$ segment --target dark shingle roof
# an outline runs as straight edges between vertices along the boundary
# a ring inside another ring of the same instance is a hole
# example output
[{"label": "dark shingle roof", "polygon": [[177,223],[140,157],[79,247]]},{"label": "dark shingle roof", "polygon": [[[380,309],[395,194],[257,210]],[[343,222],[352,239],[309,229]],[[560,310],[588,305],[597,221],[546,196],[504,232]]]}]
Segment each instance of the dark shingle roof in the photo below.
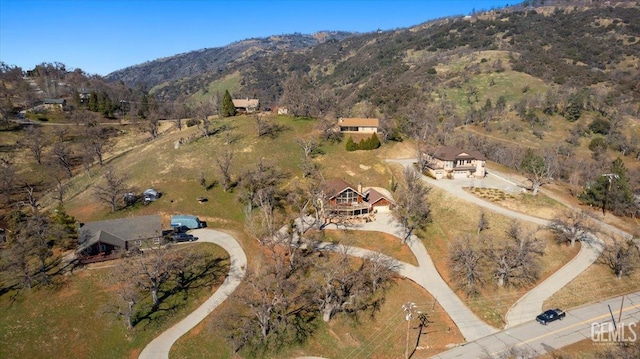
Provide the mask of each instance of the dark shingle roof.
[{"label": "dark shingle roof", "polygon": [[66,102],[64,99],[60,98],[57,98],[53,99],[44,99],[44,104],[58,104],[62,105]]},{"label": "dark shingle roof", "polygon": [[124,246],[124,242],[135,240],[142,240],[160,237],[162,236],[162,230],[161,219],[159,215],[149,215],[145,216],[141,216],[109,220],[90,222],[85,223],[80,229],[80,238],[89,238],[83,246],[88,246],[99,241],[110,244],[120,246]]},{"label": "dark shingle roof", "polygon": [[327,198],[332,198],[336,196],[340,193],[349,188],[358,193],[362,196],[362,194],[358,192],[356,188],[344,180],[340,179],[334,179],[327,182],[324,187],[324,192]]},{"label": "dark shingle roof", "polygon": [[466,151],[456,147],[450,146],[444,146],[436,149],[435,151],[431,152],[431,156],[438,159],[452,161],[458,159],[469,159],[486,160],[486,158],[483,154],[478,151],[474,150],[470,150]]},{"label": "dark shingle roof", "polygon": [[394,203],[393,199],[383,194],[372,188],[370,188],[367,193],[368,193],[367,201],[372,205],[373,205],[382,199],[385,199],[391,203]]}]

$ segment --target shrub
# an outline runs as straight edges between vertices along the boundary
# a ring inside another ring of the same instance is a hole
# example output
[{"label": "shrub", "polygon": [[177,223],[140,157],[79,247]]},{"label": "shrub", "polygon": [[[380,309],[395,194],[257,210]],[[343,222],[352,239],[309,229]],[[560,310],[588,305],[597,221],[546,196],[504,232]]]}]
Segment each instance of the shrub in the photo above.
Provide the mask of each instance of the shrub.
[{"label": "shrub", "polygon": [[602,137],[597,137],[593,138],[590,142],[588,147],[592,152],[596,152],[602,149],[606,149],[607,145],[606,140]]},{"label": "shrub", "polygon": [[570,103],[567,107],[564,116],[569,122],[573,122],[577,121],[580,117],[583,109],[582,105],[577,103]]},{"label": "shrub", "polygon": [[607,135],[609,132],[611,126],[610,122],[606,120],[601,118],[598,118],[594,120],[589,124],[589,130],[596,134]]},{"label": "shrub", "polygon": [[366,139],[362,139],[356,144],[351,137],[347,140],[346,145],[346,151],[365,150],[373,150],[378,148],[382,145],[376,134],[374,132],[370,138]]},{"label": "shrub", "polygon": [[195,126],[199,124],[200,122],[199,120],[195,119],[188,119],[186,122],[186,126],[189,127]]},{"label": "shrub", "polygon": [[358,145],[354,142],[353,138],[350,136],[347,141],[346,144],[346,150],[349,151],[354,151],[358,149]]}]

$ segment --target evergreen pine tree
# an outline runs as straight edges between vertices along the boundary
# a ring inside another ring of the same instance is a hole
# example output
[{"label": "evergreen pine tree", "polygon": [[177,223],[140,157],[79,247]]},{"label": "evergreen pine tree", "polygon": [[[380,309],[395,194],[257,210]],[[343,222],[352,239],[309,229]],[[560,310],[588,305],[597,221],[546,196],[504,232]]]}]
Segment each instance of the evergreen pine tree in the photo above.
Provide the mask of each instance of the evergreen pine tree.
[{"label": "evergreen pine tree", "polygon": [[347,141],[346,144],[346,150],[349,151],[354,151],[358,149],[358,145],[354,142],[353,138],[350,136]]},{"label": "evergreen pine tree", "polygon": [[97,112],[98,110],[98,96],[96,92],[94,91],[93,90],[90,94],[88,104],[88,110],[93,112]]},{"label": "evergreen pine tree", "polygon": [[72,97],[73,104],[77,107],[79,107],[81,104],[81,100],[79,92],[78,92],[76,88],[73,92]]},{"label": "evergreen pine tree", "polygon": [[583,192],[579,198],[583,203],[608,210],[617,215],[623,215],[632,213],[634,209],[634,198],[628,175],[628,171],[621,158],[617,158],[612,164],[610,171],[609,176],[602,175]]},{"label": "evergreen pine tree", "polygon": [[379,139],[375,133],[374,132],[369,140],[370,143],[369,146],[371,150],[379,148],[381,145],[381,143]]},{"label": "evergreen pine tree", "polygon": [[233,101],[230,94],[228,90],[225,90],[225,93],[223,97],[222,104],[221,109],[222,107],[222,115],[223,117],[227,117],[234,116],[236,113],[236,109],[233,103]]}]

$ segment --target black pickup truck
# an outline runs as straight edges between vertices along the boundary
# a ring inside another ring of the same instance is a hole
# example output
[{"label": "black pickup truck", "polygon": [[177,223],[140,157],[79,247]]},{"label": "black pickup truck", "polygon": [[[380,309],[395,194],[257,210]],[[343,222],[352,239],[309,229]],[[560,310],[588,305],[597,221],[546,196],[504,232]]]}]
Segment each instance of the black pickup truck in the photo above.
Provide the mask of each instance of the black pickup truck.
[{"label": "black pickup truck", "polygon": [[542,313],[536,317],[536,321],[544,325],[546,325],[551,322],[558,320],[562,320],[566,315],[566,314],[563,310],[559,309],[552,309],[546,311]]}]

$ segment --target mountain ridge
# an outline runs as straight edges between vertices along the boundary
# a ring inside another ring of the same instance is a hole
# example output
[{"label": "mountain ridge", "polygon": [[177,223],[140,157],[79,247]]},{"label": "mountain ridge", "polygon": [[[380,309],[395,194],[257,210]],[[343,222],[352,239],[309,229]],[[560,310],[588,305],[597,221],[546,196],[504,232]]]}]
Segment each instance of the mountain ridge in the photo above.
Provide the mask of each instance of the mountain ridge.
[{"label": "mountain ridge", "polygon": [[212,71],[221,71],[226,68],[228,64],[244,56],[265,55],[282,51],[293,51],[302,49],[328,41],[344,39],[357,33],[341,31],[320,31],[312,34],[300,34],[300,33],[276,35],[260,38],[251,38],[234,42],[224,46],[212,48],[204,48],[157,59],[117,70],[105,76],[105,80],[111,82],[122,81],[127,85],[151,88],[162,83],[200,75]]}]

